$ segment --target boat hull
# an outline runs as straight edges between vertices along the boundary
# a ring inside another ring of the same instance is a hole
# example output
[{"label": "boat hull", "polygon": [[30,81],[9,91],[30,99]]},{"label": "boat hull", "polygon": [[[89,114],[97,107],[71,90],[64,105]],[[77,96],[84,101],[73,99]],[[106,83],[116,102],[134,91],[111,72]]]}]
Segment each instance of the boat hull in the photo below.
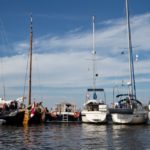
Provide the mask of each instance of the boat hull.
[{"label": "boat hull", "polygon": [[147,119],[147,113],[145,112],[134,112],[131,114],[125,114],[115,113],[111,114],[113,123],[118,124],[141,124],[146,123]]},{"label": "boat hull", "polygon": [[35,115],[34,116],[29,118],[28,123],[29,124],[38,124],[43,122],[42,119],[42,114],[40,113],[35,113]]},{"label": "boat hull", "polygon": [[148,118],[150,121],[150,110],[148,113]]},{"label": "boat hull", "polygon": [[8,114],[10,115],[4,115],[0,116],[0,118],[4,120],[4,123],[2,124],[13,125],[22,125],[23,123],[24,118],[25,110],[20,110],[22,111],[18,111]]},{"label": "boat hull", "polygon": [[82,122],[85,123],[106,123],[107,121],[107,115],[108,113],[107,112],[95,111],[83,111],[81,112]]},{"label": "boat hull", "polygon": [[52,113],[46,114],[46,122],[63,122],[61,123],[65,122],[63,123],[68,122],[81,122],[81,116],[79,112],[75,113],[69,112],[71,113],[67,112],[63,112],[65,113],[62,112],[60,113]]},{"label": "boat hull", "polygon": [[148,112],[148,118],[147,123],[150,124],[150,109]]},{"label": "boat hull", "polygon": [[148,121],[150,124],[150,103],[148,106]]}]

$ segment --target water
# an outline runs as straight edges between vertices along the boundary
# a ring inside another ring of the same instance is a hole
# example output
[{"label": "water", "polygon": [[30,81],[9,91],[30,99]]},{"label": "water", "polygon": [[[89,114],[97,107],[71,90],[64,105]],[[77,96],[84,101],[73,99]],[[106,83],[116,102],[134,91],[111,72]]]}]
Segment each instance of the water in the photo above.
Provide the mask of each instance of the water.
[{"label": "water", "polygon": [[43,125],[34,125],[25,127],[7,126],[0,126],[0,149],[7,150],[45,150],[43,149],[52,150],[146,150],[150,149],[150,137],[149,139],[150,131],[150,125],[139,125],[135,126],[119,125],[103,125],[81,124],[49,124]]}]

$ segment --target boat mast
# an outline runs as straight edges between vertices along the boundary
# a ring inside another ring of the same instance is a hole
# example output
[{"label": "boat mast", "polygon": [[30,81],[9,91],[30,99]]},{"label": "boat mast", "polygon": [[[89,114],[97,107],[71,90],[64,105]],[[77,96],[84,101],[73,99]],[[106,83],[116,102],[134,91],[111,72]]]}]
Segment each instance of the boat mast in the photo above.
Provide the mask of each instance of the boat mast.
[{"label": "boat mast", "polygon": [[96,54],[95,45],[95,16],[92,17],[93,25],[93,48],[92,52],[93,58],[92,57],[93,63],[93,89],[96,89],[96,81],[95,68],[95,63],[96,59],[95,58]]},{"label": "boat mast", "polygon": [[126,9],[127,23],[128,37],[128,43],[129,57],[129,63],[130,75],[130,79],[131,87],[130,85],[131,98],[135,97],[136,100],[136,91],[135,80],[134,69],[133,54],[132,48],[131,35],[130,23],[129,12],[128,0],[126,0]]},{"label": "boat mast", "polygon": [[31,103],[31,93],[32,79],[32,40],[33,36],[32,25],[32,14],[30,17],[30,44],[29,57],[29,92],[28,101],[28,105],[32,104]]}]

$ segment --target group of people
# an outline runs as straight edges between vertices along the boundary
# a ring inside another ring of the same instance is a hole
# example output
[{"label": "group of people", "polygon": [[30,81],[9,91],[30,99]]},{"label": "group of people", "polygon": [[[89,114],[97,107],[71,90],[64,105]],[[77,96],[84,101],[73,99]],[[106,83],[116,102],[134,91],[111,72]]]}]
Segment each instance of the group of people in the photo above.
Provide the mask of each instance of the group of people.
[{"label": "group of people", "polygon": [[130,102],[128,98],[127,98],[123,100],[122,100],[115,104],[115,108],[124,108],[125,109],[130,108]]},{"label": "group of people", "polygon": [[9,111],[18,109],[18,105],[17,101],[13,100],[15,101],[11,101],[10,103],[3,103],[1,109],[1,111]]}]

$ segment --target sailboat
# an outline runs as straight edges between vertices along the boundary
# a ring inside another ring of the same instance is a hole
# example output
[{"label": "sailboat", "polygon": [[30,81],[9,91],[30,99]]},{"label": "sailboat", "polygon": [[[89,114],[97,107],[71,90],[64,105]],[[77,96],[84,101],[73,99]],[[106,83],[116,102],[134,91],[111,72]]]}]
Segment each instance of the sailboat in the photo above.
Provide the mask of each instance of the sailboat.
[{"label": "sailboat", "polygon": [[[93,62],[93,87],[88,89],[87,90],[86,100],[85,101],[83,111],[82,109],[81,114],[82,122],[85,123],[105,123],[107,122],[107,118],[108,110],[106,103],[106,99],[105,92],[103,88],[97,88],[96,85],[96,78],[98,75],[95,71],[95,70],[96,52],[94,42],[95,23],[95,16],[93,16],[93,48],[92,54],[93,56],[92,60]],[[90,96],[92,93],[92,98],[90,98]],[[103,94],[103,99],[101,99],[101,98]]]},{"label": "sailboat", "polygon": [[130,26],[129,12],[128,5],[128,0],[126,0],[126,12],[127,22],[128,36],[128,40],[129,48],[128,46],[129,52],[129,63],[130,77],[129,92],[124,94],[120,94],[116,96],[119,100],[117,104],[114,109],[110,109],[110,111],[112,118],[113,123],[122,124],[141,124],[146,122],[147,120],[147,113],[144,109],[142,103],[138,100],[137,99],[136,92],[136,88],[134,72],[134,67],[132,49],[131,35]]},{"label": "sailboat", "polygon": [[[1,57],[0,59],[1,59],[0,63],[1,61],[1,70],[0,68],[1,74],[1,84],[3,85],[2,88],[1,93],[3,90],[3,97],[0,98],[0,124],[17,125],[21,125],[23,121],[25,110],[24,112],[24,108],[23,97],[20,97],[16,99],[10,99],[8,100],[5,96],[5,81],[3,73],[4,69],[3,71],[3,62]],[[4,32],[2,32],[2,36],[4,36],[3,38],[5,39],[6,38]]]},{"label": "sailboat", "polygon": [[29,57],[29,85],[28,100],[28,105],[25,112],[25,115],[23,123],[24,125],[29,124],[36,123],[40,123],[44,122],[45,118],[45,109],[42,104],[42,102],[38,103],[35,102],[31,103],[31,97],[32,91],[31,93],[32,85],[32,44],[33,38],[32,23],[32,15],[30,18],[30,42]]}]

